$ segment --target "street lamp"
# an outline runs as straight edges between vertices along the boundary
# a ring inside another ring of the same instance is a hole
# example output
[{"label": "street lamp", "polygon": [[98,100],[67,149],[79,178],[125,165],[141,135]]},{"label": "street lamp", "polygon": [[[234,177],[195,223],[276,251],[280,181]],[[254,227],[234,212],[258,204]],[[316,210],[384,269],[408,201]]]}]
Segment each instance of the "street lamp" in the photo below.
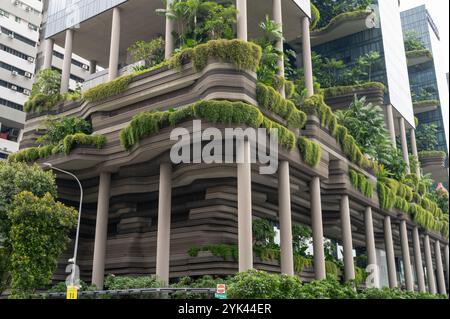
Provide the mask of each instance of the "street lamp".
[{"label": "street lamp", "polygon": [[69,259],[68,262],[73,264],[73,268],[71,278],[71,283],[73,286],[74,282],[74,278],[77,266],[77,254],[79,238],[79,233],[81,221],[81,215],[83,196],[83,190],[82,185],[80,181],[74,174],[64,170],[58,168],[53,166],[51,163],[44,163],[42,164],[54,170],[68,175],[74,178],[77,182],[79,186],[80,190],[80,197],[78,215],[78,220],[75,240],[74,253],[73,258]]}]

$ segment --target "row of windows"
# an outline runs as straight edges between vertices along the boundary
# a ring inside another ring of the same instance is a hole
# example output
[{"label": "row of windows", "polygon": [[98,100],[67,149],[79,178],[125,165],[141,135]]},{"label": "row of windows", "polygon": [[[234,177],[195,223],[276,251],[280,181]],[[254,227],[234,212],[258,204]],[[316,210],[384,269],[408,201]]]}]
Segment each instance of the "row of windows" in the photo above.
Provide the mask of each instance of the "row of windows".
[{"label": "row of windows", "polygon": [[[1,9],[0,10],[0,16],[4,16],[5,18],[14,17],[15,22],[20,23],[24,22],[27,23],[27,21],[23,19],[8,12]],[[39,27],[33,24],[28,22],[28,27],[33,30],[36,31],[38,31]]]},{"label": "row of windows", "polygon": [[[14,3],[14,5],[19,6],[24,10],[28,12],[30,12],[39,16],[41,13],[40,11],[34,8],[19,0],[15,0]],[[39,0],[37,1],[41,2],[43,1]]]},{"label": "row of windows", "polygon": [[2,26],[0,28],[1,33],[3,33],[13,38],[25,43],[31,46],[35,47],[37,43],[36,42],[14,32]]},{"label": "row of windows", "polygon": [[26,89],[22,87],[0,79],[0,86],[2,86],[11,90],[25,94],[29,93],[29,90]]},{"label": "row of windows", "polygon": [[0,98],[0,105],[4,105],[4,106],[12,108],[18,110],[23,111],[23,106],[21,105],[10,101],[2,98]]},{"label": "row of windows", "polygon": [[[70,79],[71,79],[79,83],[83,83],[84,81],[85,80],[72,74],[70,74]],[[58,68],[54,67],[52,67],[52,69],[58,71],[60,73],[62,73],[62,70]]]},{"label": "row of windows", "polygon": [[34,58],[28,55],[14,49],[2,44],[0,44],[0,50],[1,50],[13,55],[25,60],[27,60],[31,63],[35,62],[34,61]]},{"label": "row of windows", "polygon": [[31,78],[31,73],[30,73],[18,68],[4,62],[0,61],[0,68],[2,68],[9,71],[17,73],[15,74],[17,75],[26,76],[29,78]]},{"label": "row of windows", "polygon": [[[89,70],[89,66],[88,66],[85,64],[72,58],[71,63],[74,65],[84,69]],[[61,59],[64,59],[64,54],[60,53],[61,52],[54,51],[53,54],[56,58],[57,57]]]}]

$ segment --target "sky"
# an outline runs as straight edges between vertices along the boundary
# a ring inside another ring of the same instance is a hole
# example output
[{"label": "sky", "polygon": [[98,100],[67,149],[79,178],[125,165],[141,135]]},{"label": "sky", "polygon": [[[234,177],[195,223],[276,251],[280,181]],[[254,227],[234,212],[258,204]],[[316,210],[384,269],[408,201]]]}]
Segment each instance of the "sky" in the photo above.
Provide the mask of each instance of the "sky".
[{"label": "sky", "polygon": [[445,62],[443,62],[445,66],[445,71],[448,72],[449,70],[449,6],[450,0],[401,0],[401,11],[402,11],[424,4],[426,4],[435,23],[439,29],[441,37],[441,44],[443,52],[442,56],[446,57],[445,58]]}]

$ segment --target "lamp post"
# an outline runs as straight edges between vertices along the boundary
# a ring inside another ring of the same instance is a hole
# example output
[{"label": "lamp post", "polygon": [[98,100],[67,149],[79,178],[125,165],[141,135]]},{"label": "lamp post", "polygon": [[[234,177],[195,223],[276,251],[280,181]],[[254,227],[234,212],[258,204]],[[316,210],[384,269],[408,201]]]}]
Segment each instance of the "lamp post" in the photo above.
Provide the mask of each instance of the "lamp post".
[{"label": "lamp post", "polygon": [[70,284],[73,285],[74,283],[74,278],[77,267],[77,254],[79,238],[79,234],[81,218],[81,214],[83,197],[83,190],[82,185],[80,181],[74,174],[64,170],[54,167],[51,163],[47,163],[42,164],[54,170],[68,175],[74,178],[77,182],[79,186],[80,190],[80,197],[78,215],[78,220],[75,240],[74,253],[73,258],[69,259],[69,263],[72,263],[73,265]]}]

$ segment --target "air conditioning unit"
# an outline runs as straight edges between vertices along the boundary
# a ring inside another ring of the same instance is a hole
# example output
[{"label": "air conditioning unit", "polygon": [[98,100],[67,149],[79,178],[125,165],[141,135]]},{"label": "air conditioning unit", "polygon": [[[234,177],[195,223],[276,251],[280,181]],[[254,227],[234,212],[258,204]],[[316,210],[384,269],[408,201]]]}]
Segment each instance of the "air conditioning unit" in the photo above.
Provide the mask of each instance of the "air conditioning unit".
[{"label": "air conditioning unit", "polygon": [[23,94],[27,96],[30,96],[31,95],[31,91],[27,89],[24,89]]},{"label": "air conditioning unit", "polygon": [[14,39],[14,33],[12,32],[8,34],[9,38]]},{"label": "air conditioning unit", "polygon": [[15,70],[14,70],[10,73],[14,76],[17,76],[18,74],[19,73]]},{"label": "air conditioning unit", "polygon": [[82,69],[88,71],[89,70],[89,66],[85,64],[83,64],[82,67]]},{"label": "air conditioning unit", "polygon": [[26,11],[28,12],[32,9],[30,7],[26,7],[25,10]]},{"label": "air conditioning unit", "polygon": [[16,91],[18,90],[17,86],[13,85],[10,87],[11,90]]},{"label": "air conditioning unit", "polygon": [[33,63],[34,63],[35,60],[34,57],[29,57],[27,58],[28,62]]},{"label": "air conditioning unit", "polygon": [[11,2],[16,6],[20,5],[20,1],[16,0],[12,0]]},{"label": "air conditioning unit", "polygon": [[32,78],[32,74],[29,72],[25,72],[24,76],[28,78]]}]

